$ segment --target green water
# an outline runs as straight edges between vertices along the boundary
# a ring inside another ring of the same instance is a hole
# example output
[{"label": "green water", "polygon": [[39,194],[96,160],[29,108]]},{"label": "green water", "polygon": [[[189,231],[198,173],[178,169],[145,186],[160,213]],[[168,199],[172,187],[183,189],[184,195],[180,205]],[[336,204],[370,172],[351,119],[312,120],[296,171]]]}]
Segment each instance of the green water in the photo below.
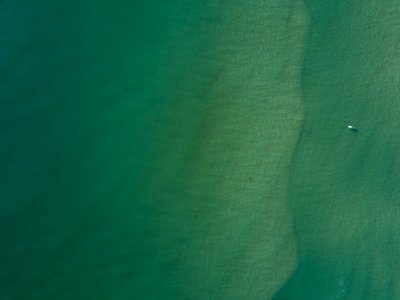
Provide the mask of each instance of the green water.
[{"label": "green water", "polygon": [[[398,268],[398,172],[397,152],[399,56],[397,50],[400,23],[398,1],[276,1],[136,1],[58,3],[48,0],[2,0],[0,6],[0,299],[344,299],[399,299]],[[358,124],[360,130],[356,135],[345,128],[348,123]]]},{"label": "green water", "polygon": [[[305,110],[304,128],[291,167],[290,199],[301,255],[300,264],[294,275],[284,288],[279,299],[400,299],[398,250],[399,244],[398,233],[400,226],[398,199],[400,191],[397,181],[399,177],[398,153],[400,145],[397,135],[399,124],[398,90],[399,56],[396,50],[400,25],[396,0],[378,4],[366,1],[352,1],[347,3],[308,1],[310,12],[310,29],[303,74],[303,86]],[[349,134],[341,124],[357,124],[361,130],[356,134]]]}]

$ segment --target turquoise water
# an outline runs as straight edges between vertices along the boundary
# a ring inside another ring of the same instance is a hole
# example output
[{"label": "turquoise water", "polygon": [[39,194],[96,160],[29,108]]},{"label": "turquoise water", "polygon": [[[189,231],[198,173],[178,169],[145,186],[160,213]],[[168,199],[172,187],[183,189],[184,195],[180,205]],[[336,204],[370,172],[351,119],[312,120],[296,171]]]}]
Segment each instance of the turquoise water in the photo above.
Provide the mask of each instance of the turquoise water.
[{"label": "turquoise water", "polygon": [[[400,228],[398,202],[400,189],[396,182],[399,177],[398,161],[399,141],[397,137],[398,127],[398,66],[399,56],[395,50],[398,39],[399,20],[394,1],[379,4],[357,1],[345,3],[309,1],[311,24],[303,74],[303,86],[306,117],[302,134],[292,164],[290,196],[301,255],[301,263],[291,280],[285,286],[279,299],[399,299],[398,272],[399,260],[397,255],[399,243],[398,232]],[[344,124],[358,124],[360,130],[357,134],[347,133]]]},{"label": "turquoise water", "polygon": [[[3,0],[0,4],[0,135],[1,154],[0,159],[0,299],[398,299],[398,197],[398,85],[399,75],[397,47],[400,21],[397,1],[390,0],[378,3],[371,1],[235,1],[137,1],[58,3],[53,1]],[[345,126],[351,123],[358,124],[359,133],[348,132]]]}]

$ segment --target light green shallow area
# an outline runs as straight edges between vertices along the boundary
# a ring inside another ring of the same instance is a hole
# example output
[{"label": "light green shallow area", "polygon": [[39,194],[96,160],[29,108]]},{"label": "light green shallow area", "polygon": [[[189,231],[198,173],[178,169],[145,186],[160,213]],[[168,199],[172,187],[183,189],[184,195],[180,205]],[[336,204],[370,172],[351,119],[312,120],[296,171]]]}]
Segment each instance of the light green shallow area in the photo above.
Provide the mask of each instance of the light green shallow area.
[{"label": "light green shallow area", "polygon": [[58,4],[52,1],[21,1],[1,2],[3,36],[1,52],[2,150],[1,249],[2,271],[0,275],[1,292],[4,299],[255,299],[270,298],[290,276],[297,264],[297,246],[287,202],[287,186],[289,162],[299,135],[303,115],[299,85],[306,24],[302,3],[283,1],[243,1],[232,3],[221,1],[151,1],[133,4],[129,1]]},{"label": "light green shallow area", "polygon": [[[398,1],[304,1],[299,0],[239,1],[111,1],[57,3],[53,1],[3,0],[0,4],[0,147],[0,299],[361,299],[398,299],[398,207],[398,103],[399,59],[397,49],[400,27]],[[356,135],[345,128],[351,122],[360,127]]]}]

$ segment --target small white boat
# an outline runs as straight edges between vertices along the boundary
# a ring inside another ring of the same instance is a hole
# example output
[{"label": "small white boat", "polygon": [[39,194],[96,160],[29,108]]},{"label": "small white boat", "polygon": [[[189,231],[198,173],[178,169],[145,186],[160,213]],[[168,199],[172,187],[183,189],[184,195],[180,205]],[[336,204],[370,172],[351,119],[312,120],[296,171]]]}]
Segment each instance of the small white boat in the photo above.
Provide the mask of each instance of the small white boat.
[{"label": "small white boat", "polygon": [[358,128],[356,126],[352,125],[347,125],[347,128],[352,131],[357,132],[358,132]]}]

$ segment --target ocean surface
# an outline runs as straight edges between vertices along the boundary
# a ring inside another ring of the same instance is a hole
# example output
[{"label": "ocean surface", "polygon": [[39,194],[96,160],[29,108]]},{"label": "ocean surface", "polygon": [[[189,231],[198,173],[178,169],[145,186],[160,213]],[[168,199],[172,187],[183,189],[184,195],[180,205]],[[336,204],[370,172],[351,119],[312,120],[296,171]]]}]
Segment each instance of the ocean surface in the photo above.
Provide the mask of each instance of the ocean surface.
[{"label": "ocean surface", "polygon": [[[400,300],[400,191],[399,138],[400,118],[400,0],[371,1],[297,0],[239,1],[207,0],[62,2],[46,0],[0,0],[0,300],[140,299],[315,300],[347,299]],[[348,124],[357,125],[358,133],[347,130]]]}]

